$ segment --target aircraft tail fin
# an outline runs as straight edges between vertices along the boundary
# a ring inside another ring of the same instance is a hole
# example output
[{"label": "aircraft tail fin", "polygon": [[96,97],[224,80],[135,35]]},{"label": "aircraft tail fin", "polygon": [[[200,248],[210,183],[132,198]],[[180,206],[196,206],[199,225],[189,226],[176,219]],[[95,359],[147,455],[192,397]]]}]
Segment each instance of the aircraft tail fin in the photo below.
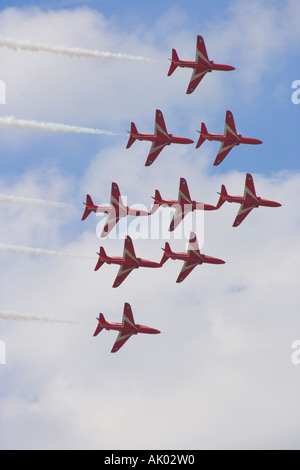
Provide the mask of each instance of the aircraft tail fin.
[{"label": "aircraft tail fin", "polygon": [[196,145],[196,148],[198,148],[203,144],[206,139],[207,138],[203,136],[208,134],[208,132],[206,126],[202,121],[201,125],[200,136]]},{"label": "aircraft tail fin", "polygon": [[130,148],[135,141],[136,139],[133,134],[138,134],[138,132],[136,126],[132,121],[131,123],[131,127],[129,139],[127,144],[126,148]]},{"label": "aircraft tail fin", "polygon": [[152,195],[152,199],[154,200],[153,206],[150,213],[148,214],[150,215],[154,214],[157,211],[161,204],[162,200],[160,193],[157,189],[155,192],[155,196],[153,197]]},{"label": "aircraft tail fin", "polygon": [[107,258],[106,252],[105,251],[103,247],[101,245],[100,250],[99,254],[98,252],[99,258],[95,268],[94,267],[94,271],[97,271],[104,263]]},{"label": "aircraft tail fin", "polygon": [[104,326],[102,326],[106,324],[106,321],[103,314],[101,312],[98,319],[97,317],[98,322],[99,322],[93,336],[95,337],[103,330]]},{"label": "aircraft tail fin", "polygon": [[93,202],[91,197],[88,193],[86,196],[86,203],[84,203],[86,206],[81,220],[85,220],[90,214],[92,211],[92,209],[96,207]]},{"label": "aircraft tail fin", "polygon": [[228,195],[225,185],[222,185],[221,188],[221,193],[218,193],[220,196],[219,200],[217,204],[216,209],[219,209],[224,203],[226,199],[225,199]]},{"label": "aircraft tail fin", "polygon": [[154,203],[156,204],[160,204],[162,202],[162,198],[160,193],[159,190],[156,190],[155,192]]},{"label": "aircraft tail fin", "polygon": [[168,72],[168,76],[172,75],[174,71],[175,71],[178,66],[179,65],[175,65],[174,62],[179,62],[179,58],[177,53],[175,49],[172,49],[172,55],[171,64]]},{"label": "aircraft tail fin", "polygon": [[164,253],[161,260],[160,264],[162,265],[166,264],[165,263],[170,257],[172,253],[170,246],[168,242],[166,242],[165,245],[165,247],[161,249],[165,252]]}]

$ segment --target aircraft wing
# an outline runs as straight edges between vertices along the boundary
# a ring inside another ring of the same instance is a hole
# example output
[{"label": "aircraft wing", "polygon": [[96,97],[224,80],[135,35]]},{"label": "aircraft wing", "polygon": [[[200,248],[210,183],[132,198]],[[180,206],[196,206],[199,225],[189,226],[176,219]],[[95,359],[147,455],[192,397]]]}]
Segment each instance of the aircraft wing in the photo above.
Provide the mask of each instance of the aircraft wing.
[{"label": "aircraft wing", "polygon": [[154,134],[158,139],[163,141],[165,140],[169,141],[170,140],[165,123],[163,115],[161,111],[157,109],[156,111],[155,122]]},{"label": "aircraft wing", "polygon": [[211,64],[208,57],[205,44],[203,37],[199,35],[198,37],[197,35],[196,57],[196,63],[199,65],[204,66],[206,65],[210,66]]},{"label": "aircraft wing", "polygon": [[227,110],[226,113],[225,124],[224,128],[224,132],[225,138],[229,140],[233,140],[238,139],[238,137],[237,133],[233,116],[231,111]]},{"label": "aircraft wing", "polygon": [[101,234],[100,238],[106,237],[118,222],[120,218],[126,215],[127,211],[123,204],[119,189],[117,183],[113,182],[111,188],[110,210],[109,210],[105,225]]},{"label": "aircraft wing", "polygon": [[126,215],[126,210],[123,203],[118,185],[116,184],[118,183],[113,182],[111,188],[111,196],[110,203],[111,205],[115,210],[117,214],[121,213],[123,215]]},{"label": "aircraft wing", "polygon": [[192,203],[187,183],[185,179],[181,177],[180,181],[178,199],[178,203],[176,206],[176,210],[173,218],[170,225],[169,231],[173,231],[179,224],[182,221],[186,214],[192,210]]},{"label": "aircraft wing", "polygon": [[183,206],[176,204],[176,210],[170,225],[169,230],[170,231],[172,231],[176,229],[185,216],[185,215],[191,211],[191,206],[190,204],[186,204]]},{"label": "aircraft wing", "polygon": [[131,264],[133,263],[138,264],[138,261],[135,252],[131,237],[127,235],[125,239],[124,246],[123,254],[123,258],[126,264]]},{"label": "aircraft wing", "polygon": [[135,267],[134,265],[129,266],[123,265],[121,265],[119,271],[112,287],[114,288],[119,287],[122,283]]},{"label": "aircraft wing", "polygon": [[133,245],[132,241],[130,237],[131,236],[126,236],[124,244],[123,259],[125,263],[121,265],[113,286],[113,287],[117,287],[121,285],[121,284],[126,278],[130,273],[130,272],[138,266],[138,262]]},{"label": "aircraft wing", "polygon": [[214,162],[214,166],[217,166],[223,161],[230,151],[237,143],[230,143],[226,141],[225,141],[223,142],[222,142],[215,160]]},{"label": "aircraft wing", "polygon": [[254,183],[253,178],[251,174],[247,172],[245,180],[244,197],[247,202],[247,200],[251,200],[257,202],[258,202],[258,197],[257,199]]},{"label": "aircraft wing", "polygon": [[252,175],[248,172],[246,175],[245,181],[244,196],[243,196],[246,202],[246,203],[241,204],[239,211],[233,224],[233,227],[238,227],[241,223],[251,211],[253,208],[257,207],[258,199],[256,195],[256,193]]},{"label": "aircraft wing", "polygon": [[191,232],[190,237],[188,250],[188,254],[189,256],[197,259],[198,257],[198,263],[201,262],[202,262],[202,256],[200,252],[198,243],[196,235],[194,232]]},{"label": "aircraft wing", "polygon": [[190,94],[194,91],[201,81],[209,69],[203,71],[203,67],[208,66],[210,68],[211,64],[208,57],[204,40],[202,36],[197,36],[196,57],[195,62],[200,67],[195,67],[186,93]]},{"label": "aircraft wing", "polygon": [[189,257],[185,262],[176,282],[179,283],[183,281],[191,272],[197,265],[202,264],[203,259],[199,249],[199,247],[196,235],[194,232],[191,232],[190,237],[188,251],[187,253]]},{"label": "aircraft wing", "polygon": [[202,66],[198,68],[194,68],[190,82],[187,89],[187,94],[191,94],[196,88],[199,84],[207,72],[207,70],[204,70],[203,72],[203,68]]},{"label": "aircraft wing", "polygon": [[215,160],[214,165],[215,166],[219,165],[225,158],[233,147],[238,144],[238,137],[233,116],[231,111],[227,110],[226,113],[225,123],[224,130],[225,141],[221,143],[219,151]]},{"label": "aircraft wing", "polygon": [[247,204],[243,203],[245,204],[241,204],[241,206],[235,220],[233,224],[233,227],[236,227],[240,225],[241,223],[251,211],[253,209],[256,207],[256,204],[251,205]]},{"label": "aircraft wing", "polygon": [[119,214],[112,208],[109,213],[107,217],[106,222],[102,231],[100,238],[102,238],[106,237],[118,222],[121,217],[121,215]]},{"label": "aircraft wing", "polygon": [[131,307],[129,303],[125,303],[124,306],[123,317],[122,322],[122,326],[126,328],[128,330],[126,331],[120,331],[118,336],[115,342],[111,352],[117,352],[133,334],[136,334],[137,330],[134,320]]},{"label": "aircraft wing", "polygon": [[124,307],[122,323],[124,327],[127,327],[128,329],[133,328],[131,329],[137,330],[134,319],[131,307],[129,303],[125,303]]},{"label": "aircraft wing", "polygon": [[149,166],[153,163],[160,153],[165,146],[168,145],[168,142],[164,141],[154,141],[152,144],[149,154],[146,161],[145,166]]},{"label": "aircraft wing", "polygon": [[194,260],[186,260],[184,264],[182,269],[176,281],[177,283],[181,283],[191,272],[199,263]]},{"label": "aircraft wing", "polygon": [[178,200],[179,204],[192,204],[192,203],[188,187],[186,180],[183,178],[181,178],[180,181],[179,189]]},{"label": "aircraft wing", "polygon": [[162,112],[158,108],[156,111],[154,135],[158,140],[153,141],[149,154],[146,161],[145,166],[150,166],[155,160],[165,146],[171,143],[171,140],[167,130]]},{"label": "aircraft wing", "polygon": [[130,332],[120,331],[116,340],[111,351],[113,353],[117,352],[125,343],[133,334],[135,334],[134,332]]}]

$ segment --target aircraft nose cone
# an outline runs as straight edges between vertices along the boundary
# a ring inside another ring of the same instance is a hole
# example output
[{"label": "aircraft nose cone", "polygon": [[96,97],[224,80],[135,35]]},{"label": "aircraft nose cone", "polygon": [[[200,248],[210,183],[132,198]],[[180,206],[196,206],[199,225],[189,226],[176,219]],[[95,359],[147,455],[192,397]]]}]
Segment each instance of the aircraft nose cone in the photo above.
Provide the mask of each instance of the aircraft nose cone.
[{"label": "aircraft nose cone", "polygon": [[160,331],[156,329],[152,329],[152,333],[155,334],[160,334],[161,332]]},{"label": "aircraft nose cone", "polygon": [[152,328],[147,327],[147,329],[146,333],[151,334],[160,334],[161,332],[159,330]]}]

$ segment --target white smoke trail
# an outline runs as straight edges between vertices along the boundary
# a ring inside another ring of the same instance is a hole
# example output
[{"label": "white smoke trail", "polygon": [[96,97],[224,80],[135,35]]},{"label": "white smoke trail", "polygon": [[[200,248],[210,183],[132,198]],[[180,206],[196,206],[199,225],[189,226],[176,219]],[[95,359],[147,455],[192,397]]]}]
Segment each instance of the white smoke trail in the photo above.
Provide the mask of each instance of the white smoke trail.
[{"label": "white smoke trail", "polygon": [[22,246],[12,245],[0,244],[0,251],[1,251],[13,254],[18,254],[37,255],[37,256],[41,255],[54,256],[67,257],[87,259],[92,259],[92,257],[75,254],[67,253],[37,248],[26,247]]},{"label": "white smoke trail", "polygon": [[72,125],[68,125],[57,123],[47,122],[43,122],[31,120],[17,119],[13,116],[5,116],[0,118],[0,126],[5,127],[14,127],[24,129],[37,130],[57,132],[70,132],[78,134],[84,133],[85,134],[104,135],[119,136],[124,134],[120,134],[105,130],[96,129],[76,126]]},{"label": "white smoke trail", "polygon": [[81,57],[103,59],[113,59],[134,61],[145,62],[153,62],[153,60],[139,56],[134,56],[120,53],[116,53],[106,52],[96,50],[92,50],[81,48],[71,48],[62,46],[46,45],[35,43],[28,41],[17,40],[10,38],[6,38],[0,37],[0,45],[11,49],[18,50],[20,49],[35,52],[45,52],[57,54],[62,54],[66,55],[70,57]]},{"label": "white smoke trail", "polygon": [[44,206],[63,207],[74,207],[70,204],[57,202],[53,202],[41,199],[29,198],[20,197],[12,195],[10,195],[0,194],[0,204],[7,203],[11,204],[32,205]]},{"label": "white smoke trail", "polygon": [[0,320],[16,321],[21,322],[30,322],[51,323],[73,324],[80,324],[80,323],[72,321],[58,319],[49,317],[35,316],[31,316],[23,314],[18,314],[13,312],[7,311],[0,311]]}]

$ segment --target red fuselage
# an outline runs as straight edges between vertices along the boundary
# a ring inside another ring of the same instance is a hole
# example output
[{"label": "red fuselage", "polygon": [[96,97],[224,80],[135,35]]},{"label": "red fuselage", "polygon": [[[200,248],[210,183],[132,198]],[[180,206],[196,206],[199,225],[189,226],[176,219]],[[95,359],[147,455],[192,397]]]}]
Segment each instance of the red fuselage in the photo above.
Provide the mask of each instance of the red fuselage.
[{"label": "red fuselage", "polygon": [[107,330],[114,330],[121,331],[125,333],[127,332],[131,334],[145,333],[146,334],[159,334],[160,332],[159,330],[145,326],[137,324],[135,324],[136,330],[134,328],[130,328],[127,326],[123,326],[123,324],[121,323],[116,323],[112,322],[112,323],[107,322],[103,323],[99,321],[99,326]]},{"label": "red fuselage", "polygon": [[108,214],[112,212],[113,212],[120,217],[126,217],[127,215],[132,216],[148,216],[150,212],[148,212],[141,210],[119,205],[119,207],[118,208],[113,206],[97,206],[93,205],[93,206],[86,205],[86,209],[87,209],[91,212]]},{"label": "red fuselage", "polygon": [[178,253],[170,252],[172,253],[168,253],[168,257],[169,257],[174,260],[191,261],[196,262],[199,264],[207,263],[212,264],[226,264],[223,260],[205,255],[201,253],[201,258],[196,255],[192,253],[188,254],[189,253]]},{"label": "red fuselage", "polygon": [[[168,138],[166,137],[163,142],[169,145],[173,143],[180,144],[192,144],[194,141],[190,139],[186,138],[173,136],[172,134],[168,134]],[[162,142],[162,138],[156,136],[152,134],[145,134],[140,133],[136,134],[130,134],[136,139],[142,141],[158,142]]]},{"label": "red fuselage", "polygon": [[255,145],[262,144],[262,140],[252,138],[244,137],[240,134],[237,134],[238,138],[234,138],[230,139],[226,138],[226,136],[222,134],[215,134],[209,133],[205,134],[201,132],[201,136],[205,139],[209,140],[210,141],[217,141],[231,143],[229,142],[234,143],[237,145],[242,144],[246,144]]},{"label": "red fuselage", "polygon": [[103,257],[99,256],[99,261],[109,264],[125,265],[129,267],[137,268],[142,267],[157,268],[161,267],[161,264],[156,262],[146,260],[139,258],[137,258],[137,262],[125,260],[123,258],[119,257]]},{"label": "red fuselage", "polygon": [[188,68],[197,69],[198,72],[212,72],[213,70],[226,71],[230,71],[235,70],[235,68],[231,66],[222,64],[216,64],[212,61],[208,61],[210,62],[210,67],[207,63],[207,65],[202,65],[202,66],[198,64],[194,61],[184,61],[178,60],[180,61],[173,61],[172,59],[172,63],[174,66],[178,66],[184,68]]},{"label": "red fuselage", "polygon": [[232,203],[236,203],[245,204],[251,206],[255,205],[256,203],[256,207],[262,206],[269,207],[279,207],[282,205],[281,204],[277,202],[264,199],[263,200],[260,196],[255,199],[251,197],[246,197],[246,198],[239,196],[231,196],[227,195],[229,196],[221,196],[223,200]]},{"label": "red fuselage", "polygon": [[111,206],[97,206],[95,205],[91,206],[86,204],[86,209],[87,209],[91,212],[100,213],[104,213],[108,214],[111,209]]},{"label": "red fuselage", "polygon": [[182,207],[183,212],[198,210],[216,210],[216,207],[212,205],[200,203],[195,201],[191,201],[191,204],[187,203],[183,203],[181,204],[176,200],[162,200],[154,199],[154,204],[160,205],[164,205],[169,207],[176,208],[178,205]]}]

